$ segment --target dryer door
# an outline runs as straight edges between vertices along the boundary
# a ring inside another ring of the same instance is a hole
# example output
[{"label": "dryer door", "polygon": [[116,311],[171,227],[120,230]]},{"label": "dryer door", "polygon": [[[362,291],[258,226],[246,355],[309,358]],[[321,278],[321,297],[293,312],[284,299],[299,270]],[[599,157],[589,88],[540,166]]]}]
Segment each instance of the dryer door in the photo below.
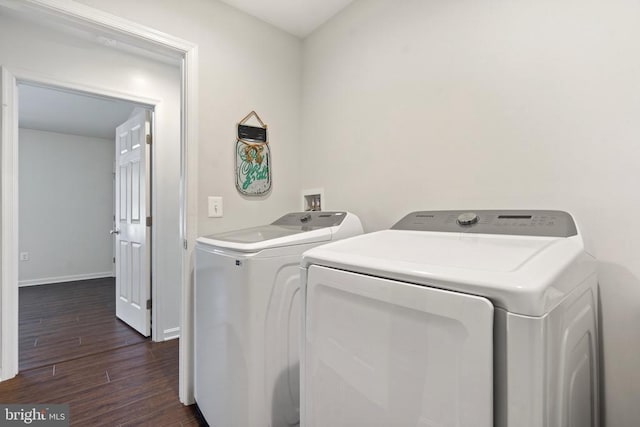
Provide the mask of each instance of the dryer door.
[{"label": "dryer door", "polygon": [[312,265],[308,270],[305,298],[304,331],[304,348],[302,364],[302,425],[323,427],[358,426],[430,426],[493,427],[492,349],[493,345],[493,307],[488,299]]}]

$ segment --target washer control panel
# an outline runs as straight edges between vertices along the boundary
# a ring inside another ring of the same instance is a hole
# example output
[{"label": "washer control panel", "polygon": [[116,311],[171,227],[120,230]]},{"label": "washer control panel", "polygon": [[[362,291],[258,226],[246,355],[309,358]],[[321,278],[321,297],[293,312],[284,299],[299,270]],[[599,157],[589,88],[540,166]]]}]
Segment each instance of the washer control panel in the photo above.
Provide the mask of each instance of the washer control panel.
[{"label": "washer control panel", "polygon": [[321,228],[337,226],[341,224],[346,216],[346,212],[307,211],[305,212],[295,212],[287,214],[272,223],[272,225],[293,227],[298,226],[302,226],[314,228]]},{"label": "washer control panel", "polygon": [[401,230],[456,232],[487,234],[500,234],[563,237],[577,236],[577,228],[573,219],[568,212],[547,210],[478,210],[474,211],[422,211],[409,213],[390,229]]}]

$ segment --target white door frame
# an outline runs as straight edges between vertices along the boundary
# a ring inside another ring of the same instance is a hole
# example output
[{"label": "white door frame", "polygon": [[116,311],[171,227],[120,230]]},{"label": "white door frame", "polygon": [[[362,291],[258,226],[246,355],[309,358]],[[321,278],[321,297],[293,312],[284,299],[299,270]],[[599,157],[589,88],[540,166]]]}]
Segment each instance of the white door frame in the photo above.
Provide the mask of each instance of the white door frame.
[{"label": "white door frame", "polygon": [[[179,394],[181,402],[185,404],[193,403],[192,330],[193,294],[192,271],[192,252],[196,236],[197,206],[197,132],[198,104],[197,45],[136,23],[72,1],[46,0],[0,0],[0,5],[27,14],[43,15],[48,20],[74,28],[107,30],[134,43],[172,54],[181,59],[182,78],[181,103],[180,216],[179,220],[182,248],[181,270],[182,284],[181,331],[179,365]],[[1,139],[1,239],[0,272],[2,279],[0,287],[0,380],[12,378],[18,373],[18,257],[17,214],[18,208],[17,145],[18,119],[16,97],[16,81],[27,81],[91,92],[155,106],[156,101],[79,85],[72,82],[60,82],[24,71],[2,69],[2,80],[9,87],[2,92]]]}]

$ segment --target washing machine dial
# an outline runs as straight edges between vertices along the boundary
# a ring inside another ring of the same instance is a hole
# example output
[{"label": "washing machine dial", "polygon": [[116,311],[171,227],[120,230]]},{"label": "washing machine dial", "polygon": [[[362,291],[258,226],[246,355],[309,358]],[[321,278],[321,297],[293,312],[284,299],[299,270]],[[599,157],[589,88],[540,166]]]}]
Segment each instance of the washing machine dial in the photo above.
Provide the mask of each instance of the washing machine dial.
[{"label": "washing machine dial", "polygon": [[300,218],[300,221],[303,223],[305,223],[311,220],[311,214],[306,214]]},{"label": "washing machine dial", "polygon": [[458,216],[457,221],[459,225],[466,226],[472,225],[478,222],[479,219],[477,214],[476,214],[472,212],[466,212],[468,213],[463,213]]}]

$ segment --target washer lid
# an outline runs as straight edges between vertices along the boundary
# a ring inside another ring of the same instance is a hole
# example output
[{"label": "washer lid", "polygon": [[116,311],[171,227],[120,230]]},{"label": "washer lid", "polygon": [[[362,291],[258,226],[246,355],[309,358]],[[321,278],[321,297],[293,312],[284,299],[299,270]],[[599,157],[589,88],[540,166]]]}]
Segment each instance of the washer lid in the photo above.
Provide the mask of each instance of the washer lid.
[{"label": "washer lid", "polygon": [[346,212],[297,212],[287,214],[275,221],[271,224],[226,232],[198,238],[197,242],[211,246],[243,252],[254,252],[270,248],[327,241],[332,239],[334,229],[342,223],[347,214]]},{"label": "washer lid", "polygon": [[589,275],[595,273],[595,261],[584,252],[580,235],[566,238],[550,237],[477,234],[402,230],[384,230],[333,243],[309,250],[303,256],[302,264],[305,268],[313,264],[326,266],[344,270],[487,297],[497,306],[512,312],[534,316],[542,315],[554,307]]}]

